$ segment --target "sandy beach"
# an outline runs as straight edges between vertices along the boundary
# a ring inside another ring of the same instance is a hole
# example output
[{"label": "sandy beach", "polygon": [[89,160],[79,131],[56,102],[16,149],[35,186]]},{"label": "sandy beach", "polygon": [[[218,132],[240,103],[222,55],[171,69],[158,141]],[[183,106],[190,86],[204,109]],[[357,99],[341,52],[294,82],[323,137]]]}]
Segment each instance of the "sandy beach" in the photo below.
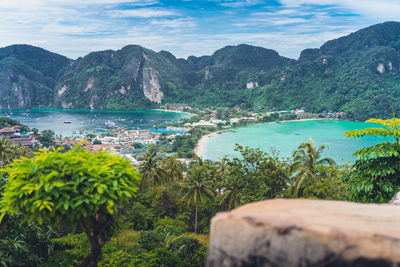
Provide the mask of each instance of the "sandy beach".
[{"label": "sandy beach", "polygon": [[200,157],[202,153],[202,151],[204,147],[205,142],[211,137],[219,133],[227,131],[232,129],[224,129],[226,130],[222,130],[210,133],[210,134],[202,136],[197,143],[195,148],[194,151],[195,154]]},{"label": "sandy beach", "polygon": [[173,110],[163,109],[153,109],[151,110],[159,111],[172,112],[176,113],[180,113],[189,115],[193,116],[196,115],[196,114],[188,112],[180,111]]},{"label": "sandy beach", "polygon": [[[236,129],[236,128],[229,128],[231,129],[220,130],[222,131],[213,132],[207,135],[202,136],[197,143],[195,148],[194,151],[195,154],[200,157],[203,151],[206,141],[211,137],[217,134],[222,132],[231,130]],[[281,123],[288,122],[308,121],[319,120],[324,120],[324,118],[308,118],[310,119],[291,120],[280,121]],[[262,124],[277,123],[275,122],[267,122],[263,123],[256,123],[258,124]],[[247,125],[250,126],[255,125],[257,124],[253,124],[251,125]],[[245,126],[241,126],[243,127],[247,127]],[[237,128],[241,128],[241,127],[237,127]]]}]

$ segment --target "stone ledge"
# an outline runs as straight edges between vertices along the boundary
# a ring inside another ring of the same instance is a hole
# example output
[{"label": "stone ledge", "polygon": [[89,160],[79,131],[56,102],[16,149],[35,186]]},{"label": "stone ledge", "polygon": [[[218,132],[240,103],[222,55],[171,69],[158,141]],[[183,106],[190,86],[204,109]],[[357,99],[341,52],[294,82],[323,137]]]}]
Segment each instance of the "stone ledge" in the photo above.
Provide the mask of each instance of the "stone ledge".
[{"label": "stone ledge", "polygon": [[356,203],[336,201],[275,199],[249,204],[232,211],[218,214],[211,221],[211,233],[206,266],[370,266],[395,266],[400,263],[400,207],[393,205],[361,204]]}]

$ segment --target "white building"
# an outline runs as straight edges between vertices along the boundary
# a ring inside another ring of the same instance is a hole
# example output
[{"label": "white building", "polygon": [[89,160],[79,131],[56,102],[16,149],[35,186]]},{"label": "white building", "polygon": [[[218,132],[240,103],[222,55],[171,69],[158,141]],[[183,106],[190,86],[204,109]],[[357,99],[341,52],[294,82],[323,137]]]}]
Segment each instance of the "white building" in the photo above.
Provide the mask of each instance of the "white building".
[{"label": "white building", "polygon": [[238,123],[243,119],[241,118],[233,118],[231,119],[230,120],[230,124],[233,124]]},{"label": "white building", "polygon": [[297,109],[299,110],[295,110],[291,112],[294,113],[296,115],[304,114],[306,112],[302,109]]},{"label": "white building", "polygon": [[219,124],[220,123],[224,124],[227,122],[224,120],[214,119],[210,119],[210,122],[215,124]]},{"label": "white building", "polygon": [[196,122],[191,124],[189,123],[185,124],[185,126],[196,127],[208,127],[217,128],[217,125],[216,124],[209,121],[201,120],[198,122]]}]

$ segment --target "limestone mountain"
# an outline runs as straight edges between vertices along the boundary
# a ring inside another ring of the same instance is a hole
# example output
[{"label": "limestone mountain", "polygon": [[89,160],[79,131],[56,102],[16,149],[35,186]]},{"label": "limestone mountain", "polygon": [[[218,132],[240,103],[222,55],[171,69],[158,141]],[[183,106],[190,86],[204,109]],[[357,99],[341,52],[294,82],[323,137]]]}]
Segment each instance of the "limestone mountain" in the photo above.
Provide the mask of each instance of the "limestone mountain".
[{"label": "limestone mountain", "polygon": [[305,49],[297,61],[283,57],[273,50],[248,45],[228,46],[218,50],[210,56],[195,57],[191,56],[186,59],[179,59],[167,51],[156,52],[139,46],[130,45],[116,51],[110,50],[95,52],[74,60],[29,45],[14,45],[0,49],[0,104],[2,109],[10,109],[44,107],[124,110],[153,108],[165,103],[186,103],[199,106],[241,106],[245,108],[277,109],[304,108],[309,111],[320,112],[326,110],[346,112],[351,117],[357,119],[390,116],[393,109],[397,110],[400,103],[400,22],[387,22],[366,28],[341,38],[327,42],[320,49]]},{"label": "limestone mountain", "polygon": [[0,103],[1,109],[29,108],[32,107],[46,107],[50,104],[51,96],[54,92],[55,87],[59,72],[72,61],[65,57],[39,48],[27,45],[14,45],[3,48],[0,48]]},{"label": "limestone mountain", "polygon": [[387,22],[366,28],[341,38],[327,42],[319,49],[310,49],[304,50],[296,64],[281,70],[280,76],[275,78],[271,83],[257,90],[258,97],[253,99],[253,103],[270,106],[272,108],[290,108],[303,107],[310,111],[319,112],[324,110],[341,111],[347,112],[350,117],[363,120],[372,117],[392,116],[392,109],[399,110],[400,98],[400,22]]},{"label": "limestone mountain", "polygon": [[[77,59],[72,65],[64,69],[58,80],[54,105],[66,108],[122,109],[136,109],[153,107],[161,103],[186,102],[207,105],[234,105],[240,103],[240,93],[253,78],[258,80],[265,79],[266,74],[276,71],[294,61],[279,56],[277,52],[263,48],[244,45],[230,46],[217,51],[213,55],[198,58],[193,56],[186,59],[178,59],[169,52],[163,51],[157,53],[139,46],[127,46],[117,51],[110,50],[92,53],[82,58]],[[252,87],[257,87],[259,82],[253,82]]]}]

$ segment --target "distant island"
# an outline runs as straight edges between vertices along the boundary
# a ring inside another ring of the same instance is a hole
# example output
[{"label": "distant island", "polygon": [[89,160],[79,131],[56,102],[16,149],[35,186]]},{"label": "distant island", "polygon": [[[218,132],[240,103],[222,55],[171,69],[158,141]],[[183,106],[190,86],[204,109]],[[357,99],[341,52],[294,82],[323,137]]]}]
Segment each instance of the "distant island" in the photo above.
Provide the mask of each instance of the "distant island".
[{"label": "distant island", "polygon": [[178,58],[166,51],[155,52],[140,46],[130,45],[116,51],[110,50],[94,52],[74,60],[30,45],[13,45],[0,49],[0,110],[42,108],[122,110],[153,109],[169,103],[181,103],[198,107],[237,107],[258,112],[286,109],[303,109],[311,113],[317,113],[337,111],[346,113],[349,119],[364,120],[371,117],[390,117],[399,106],[400,62],[400,22],[385,22],[361,30],[344,37],[326,42],[320,49],[305,49],[298,60],[283,57],[273,50],[248,45],[228,46],[221,49],[209,56]]}]

